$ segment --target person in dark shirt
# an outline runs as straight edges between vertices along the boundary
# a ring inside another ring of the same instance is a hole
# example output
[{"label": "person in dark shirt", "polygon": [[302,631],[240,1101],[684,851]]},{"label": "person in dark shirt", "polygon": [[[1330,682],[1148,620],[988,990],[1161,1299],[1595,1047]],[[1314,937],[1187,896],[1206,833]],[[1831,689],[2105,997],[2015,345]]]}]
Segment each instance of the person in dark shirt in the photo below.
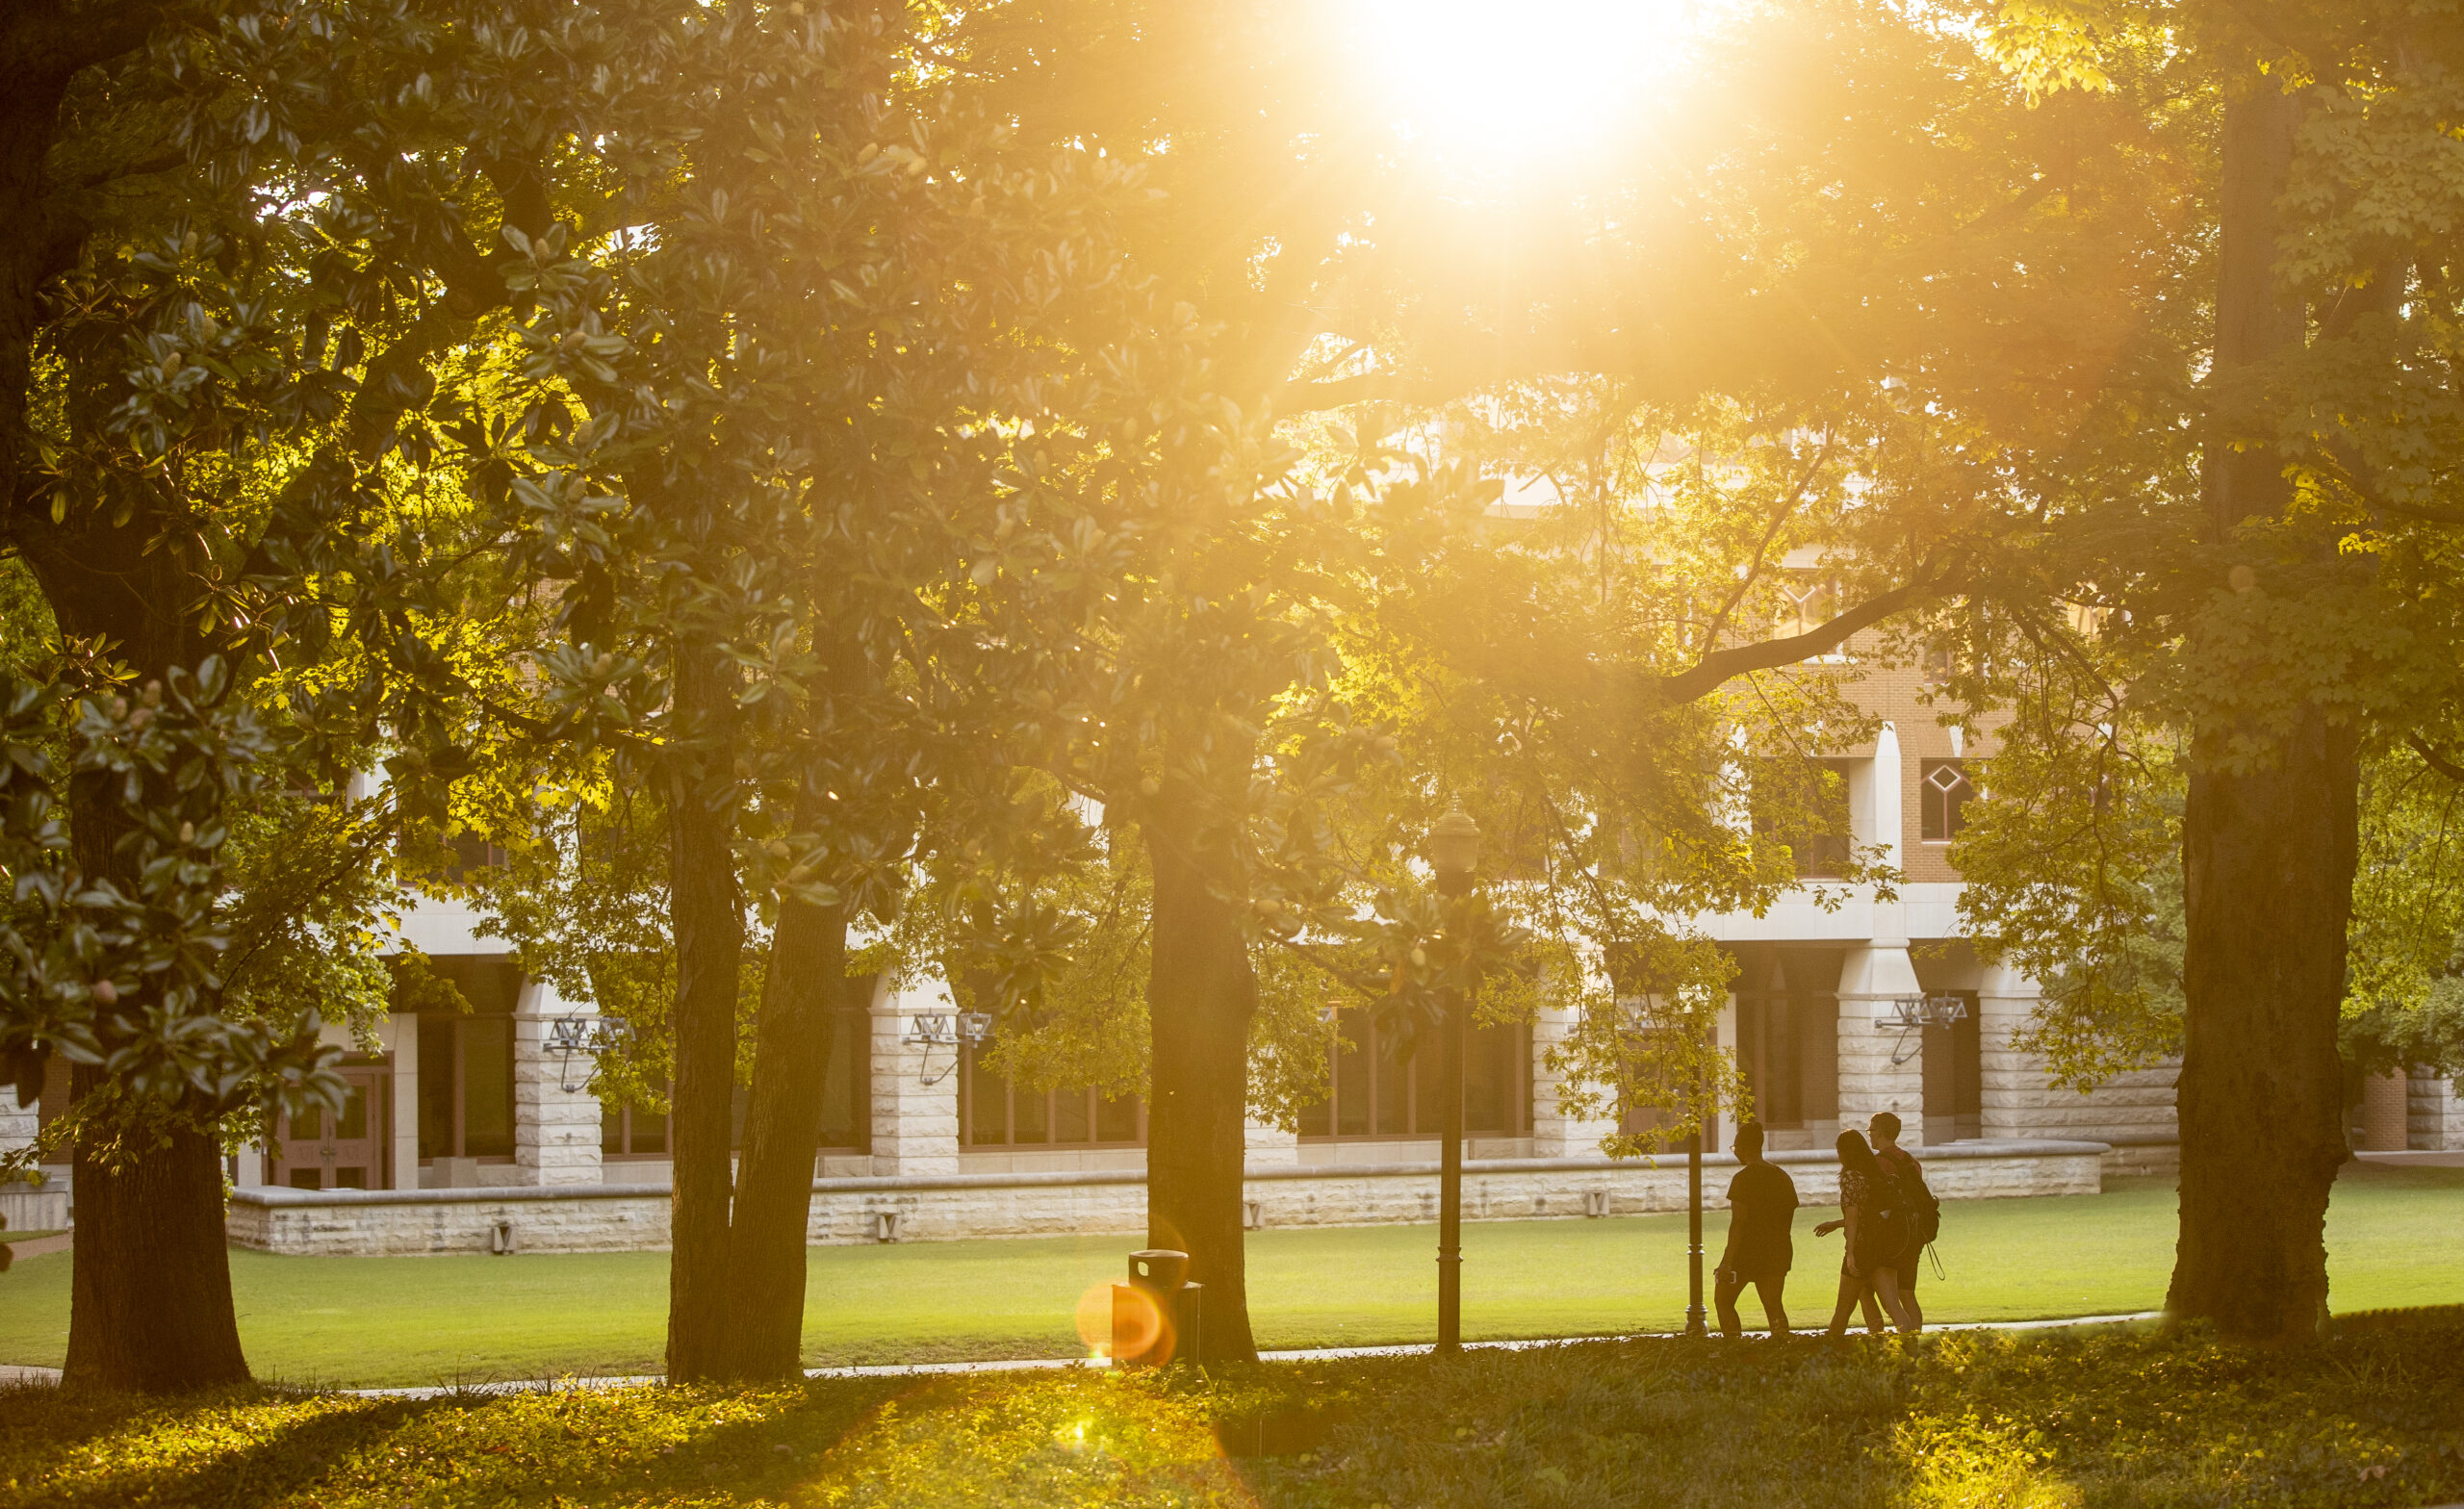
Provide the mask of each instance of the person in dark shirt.
[{"label": "person in dark shirt", "polygon": [[1763,1159],[1764,1130],[1758,1123],[1748,1122],[1739,1127],[1732,1145],[1743,1165],[1732,1182],[1727,1195],[1731,1217],[1727,1245],[1715,1273],[1714,1302],[1724,1335],[1733,1339],[1743,1334],[1736,1303],[1747,1284],[1754,1286],[1764,1307],[1774,1340],[1790,1335],[1783,1300],[1785,1279],[1793,1261],[1791,1230],[1799,1198],[1789,1174]]},{"label": "person in dark shirt", "polygon": [[[1903,1128],[1901,1117],[1886,1110],[1874,1115],[1869,1122],[1869,1136],[1878,1163],[1904,1191],[1912,1183],[1922,1185],[1921,1164],[1906,1150],[1898,1146],[1897,1139]],[[1924,1247],[1912,1241],[1895,1269],[1904,1305],[1921,1332],[1924,1311],[1916,1292]],[[1869,1325],[1879,1330],[1870,1297],[1866,1302],[1866,1316]]]}]

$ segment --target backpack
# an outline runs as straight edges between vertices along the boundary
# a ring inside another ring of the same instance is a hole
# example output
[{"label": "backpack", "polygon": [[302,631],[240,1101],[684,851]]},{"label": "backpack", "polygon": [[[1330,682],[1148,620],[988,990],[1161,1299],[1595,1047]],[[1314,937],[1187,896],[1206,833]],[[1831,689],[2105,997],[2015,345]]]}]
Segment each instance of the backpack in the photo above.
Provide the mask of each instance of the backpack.
[{"label": "backpack", "polygon": [[1931,1245],[1939,1235],[1939,1202],[1930,1191],[1918,1162],[1903,1150],[1893,1148],[1896,1157],[1885,1160],[1894,1182],[1894,1203],[1905,1215],[1909,1224],[1910,1246],[1921,1248]]}]

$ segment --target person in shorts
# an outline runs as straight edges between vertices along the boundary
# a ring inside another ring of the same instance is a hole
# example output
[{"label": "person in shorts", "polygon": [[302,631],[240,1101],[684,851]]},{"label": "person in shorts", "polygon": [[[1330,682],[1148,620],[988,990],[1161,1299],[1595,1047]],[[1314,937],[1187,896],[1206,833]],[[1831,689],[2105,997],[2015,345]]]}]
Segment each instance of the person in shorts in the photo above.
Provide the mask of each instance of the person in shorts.
[{"label": "person in shorts", "polygon": [[1791,1334],[1784,1303],[1784,1283],[1793,1260],[1791,1232],[1799,1196],[1787,1172],[1763,1159],[1764,1128],[1749,1121],[1738,1128],[1732,1146],[1743,1166],[1730,1185],[1727,1197],[1731,1215],[1727,1245],[1715,1272],[1714,1305],[1724,1335],[1734,1340],[1743,1334],[1736,1302],[1748,1284],[1756,1288],[1775,1341]]},{"label": "person in shorts", "polygon": [[[1898,1146],[1897,1139],[1903,1129],[1901,1118],[1886,1110],[1874,1115],[1869,1121],[1869,1134],[1875,1156],[1885,1172],[1904,1189],[1921,1181],[1921,1165],[1908,1151]],[[1922,1247],[1912,1246],[1894,1266],[1902,1300],[1920,1330],[1923,1322],[1923,1311],[1916,1292]],[[1867,1322],[1875,1329],[1880,1329],[1880,1318],[1870,1298],[1866,1301]]]}]

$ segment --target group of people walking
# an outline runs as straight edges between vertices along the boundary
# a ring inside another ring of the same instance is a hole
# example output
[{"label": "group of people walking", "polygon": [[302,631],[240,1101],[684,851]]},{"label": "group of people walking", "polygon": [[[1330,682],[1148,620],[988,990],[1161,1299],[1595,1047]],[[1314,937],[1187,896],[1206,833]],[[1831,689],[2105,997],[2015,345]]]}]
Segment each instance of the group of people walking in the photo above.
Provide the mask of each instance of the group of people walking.
[{"label": "group of people walking", "polygon": [[[1920,1331],[1924,1315],[1917,1297],[1918,1263],[1938,1230],[1938,1210],[1916,1159],[1896,1143],[1903,1126],[1898,1115],[1884,1111],[1869,1121],[1870,1139],[1852,1129],[1838,1134],[1840,1216],[1813,1228],[1818,1239],[1845,1229],[1845,1247],[1835,1312],[1826,1335],[1839,1338],[1861,1308],[1869,1330],[1881,1332],[1885,1316],[1903,1334]],[[1793,1222],[1800,1201],[1789,1174],[1763,1157],[1764,1131],[1749,1121],[1735,1135],[1734,1149],[1743,1165],[1727,1192],[1731,1217],[1728,1243],[1715,1272],[1714,1306],[1724,1334],[1734,1339],[1743,1333],[1736,1302],[1749,1285],[1758,1292],[1775,1338],[1791,1334],[1783,1297],[1786,1277],[1793,1265]]]}]

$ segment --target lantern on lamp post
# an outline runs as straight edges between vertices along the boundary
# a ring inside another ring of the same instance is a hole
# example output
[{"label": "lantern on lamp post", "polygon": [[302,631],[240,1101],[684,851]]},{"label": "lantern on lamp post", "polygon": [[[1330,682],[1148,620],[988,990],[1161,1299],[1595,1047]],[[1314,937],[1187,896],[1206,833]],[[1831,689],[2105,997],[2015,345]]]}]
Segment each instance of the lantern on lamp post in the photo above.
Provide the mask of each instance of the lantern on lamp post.
[{"label": "lantern on lamp post", "polygon": [[[1440,1086],[1444,1141],[1441,1156],[1438,1353],[1460,1352],[1460,1215],[1464,1126],[1463,1063],[1467,1023],[1473,1005],[1470,985],[1444,993],[1445,1014],[1440,1036]],[[1457,806],[1442,817],[1429,831],[1427,849],[1440,893],[1452,901],[1470,891],[1476,878],[1482,836],[1475,821]]]}]

